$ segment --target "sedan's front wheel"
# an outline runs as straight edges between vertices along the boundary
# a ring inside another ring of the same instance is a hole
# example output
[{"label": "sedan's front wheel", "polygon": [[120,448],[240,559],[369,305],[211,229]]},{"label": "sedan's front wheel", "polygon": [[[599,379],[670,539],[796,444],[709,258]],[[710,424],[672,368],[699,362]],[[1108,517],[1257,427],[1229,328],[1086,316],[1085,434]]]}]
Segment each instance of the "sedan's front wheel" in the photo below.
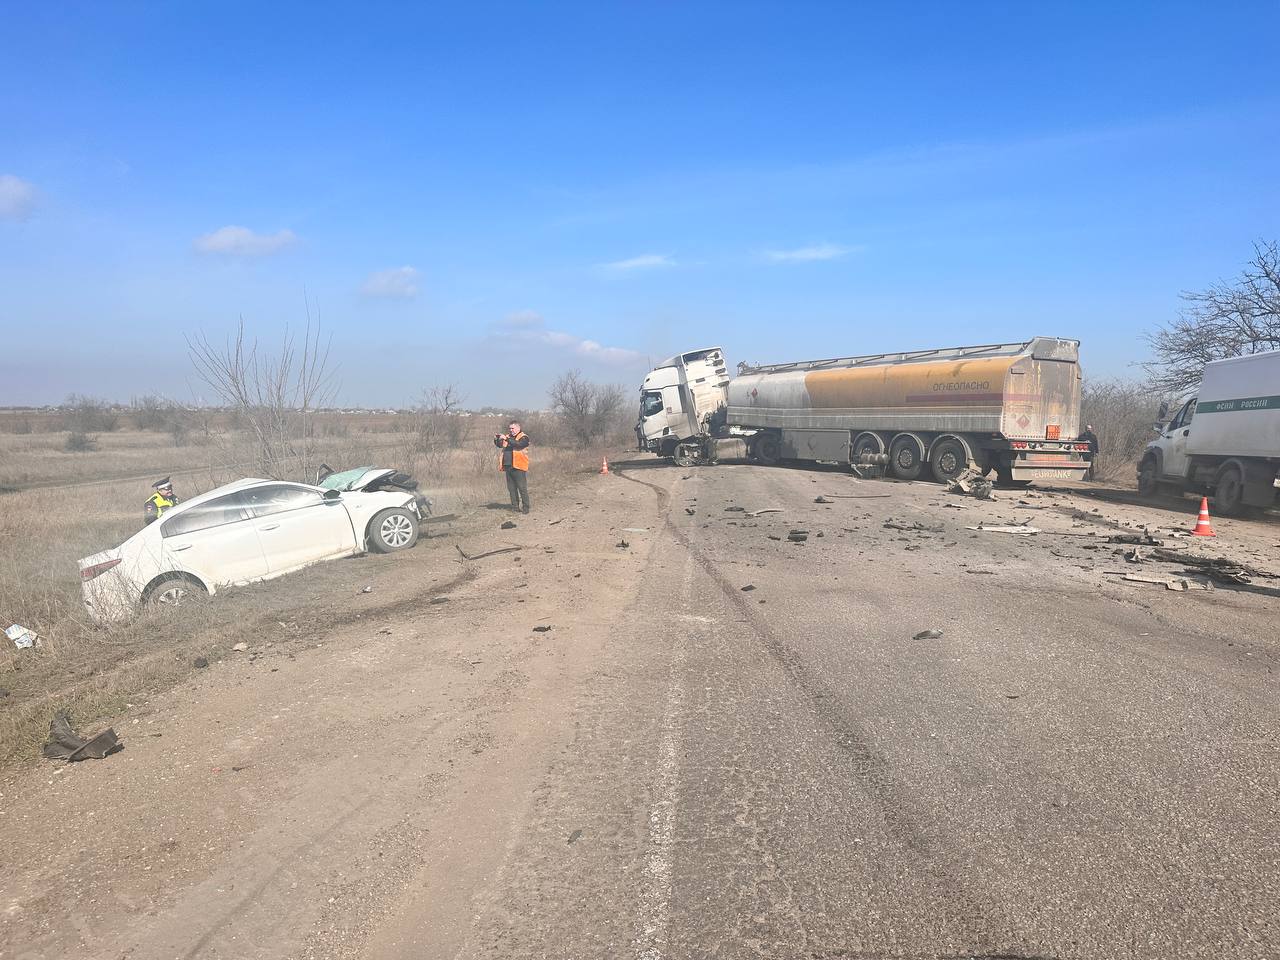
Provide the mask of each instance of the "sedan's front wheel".
[{"label": "sedan's front wheel", "polygon": [[388,553],[410,548],[415,545],[419,537],[419,520],[410,510],[403,508],[394,508],[381,511],[375,515],[370,524],[368,540],[369,550],[378,553]]}]

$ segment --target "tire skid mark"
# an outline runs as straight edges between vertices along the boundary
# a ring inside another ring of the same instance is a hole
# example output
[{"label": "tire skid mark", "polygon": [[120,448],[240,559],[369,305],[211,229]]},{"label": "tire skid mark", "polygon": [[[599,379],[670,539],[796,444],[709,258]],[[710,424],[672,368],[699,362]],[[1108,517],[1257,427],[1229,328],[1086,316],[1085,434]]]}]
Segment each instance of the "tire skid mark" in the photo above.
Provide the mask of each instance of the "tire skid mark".
[{"label": "tire skid mark", "polygon": [[[959,879],[965,875],[963,864],[955,863],[919,825],[927,819],[913,812],[914,801],[900,789],[884,753],[873,746],[871,737],[861,726],[837,709],[835,702],[824,694],[821,683],[813,678],[798,656],[768,623],[762,622],[757,610],[695,545],[685,531],[676,526],[669,511],[665,511],[664,528],[684,547],[742,618],[791,682],[807,700],[814,715],[829,732],[832,744],[847,758],[857,780],[865,786],[890,836],[920,860],[931,885],[950,906],[939,912],[951,920],[946,932],[957,943],[991,944],[994,938],[983,919],[995,913]],[[616,465],[613,472],[622,478],[654,490],[664,508],[670,500],[670,493],[654,484],[631,476]],[[1039,955],[997,949],[991,952],[975,952],[974,957],[1032,957],[1038,960]],[[837,949],[817,956],[841,956]]]}]

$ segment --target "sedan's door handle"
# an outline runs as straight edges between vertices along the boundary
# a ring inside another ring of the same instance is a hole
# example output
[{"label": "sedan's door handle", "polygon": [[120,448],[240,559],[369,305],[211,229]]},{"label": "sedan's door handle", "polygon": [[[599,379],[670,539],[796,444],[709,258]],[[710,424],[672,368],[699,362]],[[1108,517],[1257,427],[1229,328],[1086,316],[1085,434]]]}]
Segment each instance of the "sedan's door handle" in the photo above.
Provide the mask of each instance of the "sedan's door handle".
[{"label": "sedan's door handle", "polygon": [[193,545],[190,543],[186,543],[175,546],[171,548],[174,552],[184,551],[190,549]]},{"label": "sedan's door handle", "polygon": [[274,523],[266,525],[264,525],[257,528],[261,531],[268,531],[276,529],[279,527],[279,523]]}]

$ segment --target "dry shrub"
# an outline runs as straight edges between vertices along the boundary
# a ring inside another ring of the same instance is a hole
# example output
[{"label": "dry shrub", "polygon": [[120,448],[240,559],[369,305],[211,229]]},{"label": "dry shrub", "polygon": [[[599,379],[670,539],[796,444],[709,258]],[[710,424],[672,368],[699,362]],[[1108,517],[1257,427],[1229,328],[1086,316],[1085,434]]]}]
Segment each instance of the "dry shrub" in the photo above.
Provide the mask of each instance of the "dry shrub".
[{"label": "dry shrub", "polygon": [[69,433],[64,443],[64,450],[68,452],[81,453],[95,451],[98,445],[98,438],[79,431]]},{"label": "dry shrub", "polygon": [[1147,443],[1154,437],[1153,424],[1157,421],[1161,403],[1167,401],[1168,396],[1143,382],[1119,379],[1088,380],[1083,384],[1081,424],[1092,426],[1099,442],[1098,467],[1094,477],[1109,480],[1134,477],[1137,461]]}]

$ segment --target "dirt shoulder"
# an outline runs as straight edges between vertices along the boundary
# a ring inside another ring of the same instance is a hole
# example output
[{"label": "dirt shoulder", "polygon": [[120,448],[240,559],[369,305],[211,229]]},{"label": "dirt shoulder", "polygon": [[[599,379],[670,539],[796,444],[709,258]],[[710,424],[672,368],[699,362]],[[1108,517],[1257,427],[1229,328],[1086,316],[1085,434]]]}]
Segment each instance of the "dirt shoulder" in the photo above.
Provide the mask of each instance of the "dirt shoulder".
[{"label": "dirt shoulder", "polygon": [[[296,956],[308,936],[320,956],[326,929],[348,929],[417,863],[415,852],[441,804],[475,812],[464,828],[485,832],[519,800],[505,796],[512,766],[536,763],[568,726],[558,714],[566,692],[591,668],[606,625],[627,605],[647,556],[647,543],[622,529],[652,525],[657,498],[611,477],[593,477],[555,491],[534,489],[538,511],[503,531],[506,511],[480,510],[460,530],[401,555],[339,562],[225,597],[221,622],[201,629],[211,663],[185,683],[128,701],[113,722],[127,748],[104,761],[58,766],[41,761],[11,769],[3,782],[3,830],[9,863],[0,957]],[[456,546],[473,556],[513,545],[523,549],[464,562]],[[181,642],[170,655],[185,663],[193,648]]]}]

